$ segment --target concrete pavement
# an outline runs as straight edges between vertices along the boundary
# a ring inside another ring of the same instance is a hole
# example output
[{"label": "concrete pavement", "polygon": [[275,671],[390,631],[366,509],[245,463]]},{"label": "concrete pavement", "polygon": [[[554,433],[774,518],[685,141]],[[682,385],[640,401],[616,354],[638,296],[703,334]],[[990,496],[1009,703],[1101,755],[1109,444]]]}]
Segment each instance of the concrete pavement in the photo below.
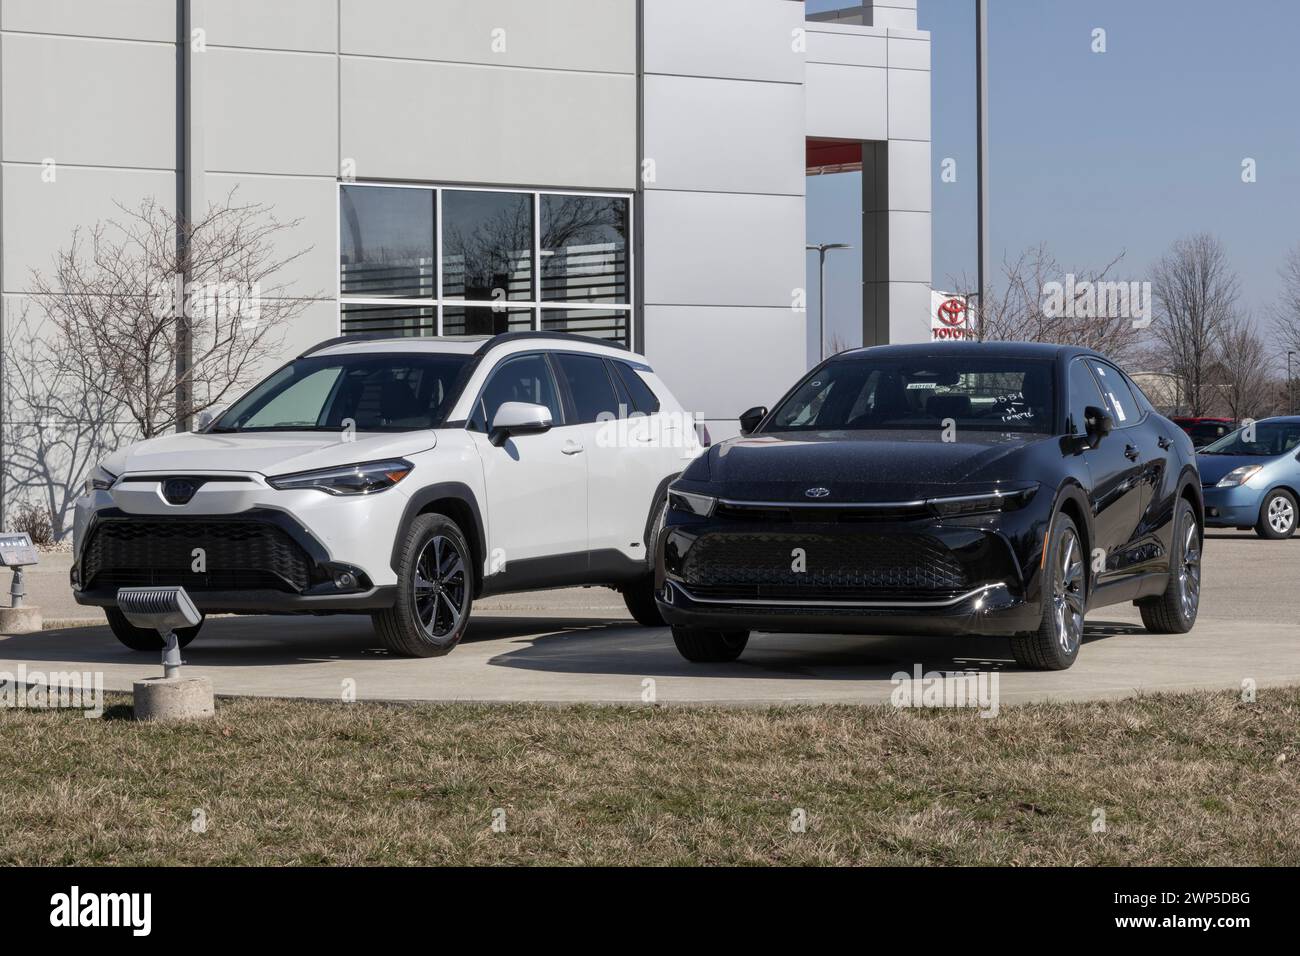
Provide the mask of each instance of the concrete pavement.
[{"label": "concrete pavement", "polygon": [[[365,617],[227,617],[208,620],[200,637],[186,650],[187,673],[210,677],[218,694],[338,699],[353,685],[360,700],[592,702],[640,704],[650,679],[659,704],[765,705],[831,703],[880,703],[890,699],[892,674],[921,665],[924,670],[997,669],[1002,703],[1110,698],[1151,691],[1238,687],[1249,677],[1261,688],[1300,683],[1300,617],[1294,592],[1300,579],[1300,540],[1267,543],[1250,534],[1214,531],[1207,542],[1201,618],[1190,635],[1148,635],[1131,605],[1102,609],[1090,615],[1085,648],[1069,672],[1045,673],[1017,671],[1002,640],[755,634],[742,660],[727,665],[692,665],[679,658],[667,629],[644,629],[631,622],[614,593],[596,589],[513,596],[477,605],[467,638],[449,657],[430,660],[392,659],[379,646]],[[159,670],[151,656],[128,653],[103,626],[54,629],[0,639],[0,670],[102,670],[108,689],[129,690],[133,680]]]}]

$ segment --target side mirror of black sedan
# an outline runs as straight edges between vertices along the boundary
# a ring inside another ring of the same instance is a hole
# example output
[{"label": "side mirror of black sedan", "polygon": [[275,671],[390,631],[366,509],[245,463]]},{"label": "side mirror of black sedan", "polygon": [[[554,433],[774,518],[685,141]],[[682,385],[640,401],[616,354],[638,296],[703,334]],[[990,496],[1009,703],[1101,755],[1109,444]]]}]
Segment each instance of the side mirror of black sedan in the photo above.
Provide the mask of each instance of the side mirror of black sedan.
[{"label": "side mirror of black sedan", "polygon": [[748,435],[754,431],[768,412],[767,406],[755,406],[742,413],[739,417],[740,429],[742,435]]},{"label": "side mirror of black sedan", "polygon": [[1104,437],[1112,431],[1114,422],[1112,416],[1102,408],[1095,406],[1087,406],[1084,411],[1087,435],[1092,446],[1096,447]]}]

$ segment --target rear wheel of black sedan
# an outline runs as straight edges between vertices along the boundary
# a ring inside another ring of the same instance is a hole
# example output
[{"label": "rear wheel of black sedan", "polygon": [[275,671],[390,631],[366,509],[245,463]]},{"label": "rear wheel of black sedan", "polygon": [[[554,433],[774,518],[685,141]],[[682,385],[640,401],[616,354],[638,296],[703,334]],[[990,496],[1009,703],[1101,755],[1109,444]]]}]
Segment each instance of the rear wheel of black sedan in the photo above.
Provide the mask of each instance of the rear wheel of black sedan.
[{"label": "rear wheel of black sedan", "polygon": [[674,642],[680,654],[688,661],[699,663],[711,663],[735,661],[740,656],[748,643],[749,631],[724,631],[673,626],[672,631]]},{"label": "rear wheel of black sedan", "polygon": [[1165,591],[1159,597],[1142,601],[1138,605],[1144,625],[1152,633],[1178,634],[1190,631],[1196,620],[1199,607],[1201,575],[1202,534],[1192,506],[1183,498],[1178,504],[1174,525],[1174,541],[1171,553],[1169,580]]},{"label": "rear wheel of black sedan", "polygon": [[1080,534],[1073,521],[1066,514],[1058,514],[1054,520],[1043,575],[1042,618],[1038,630],[1030,634],[1013,636],[1012,649],[1016,662],[1023,667],[1039,670],[1062,670],[1070,667],[1077,657],[1083,634],[1087,588],[1087,557]]},{"label": "rear wheel of black sedan", "polygon": [[[121,643],[132,650],[143,652],[157,652],[162,650],[165,642],[156,630],[134,626],[118,607],[105,607],[104,611],[111,630]],[[191,627],[176,630],[179,646],[183,648],[193,641],[202,626],[202,619],[199,624]]]}]

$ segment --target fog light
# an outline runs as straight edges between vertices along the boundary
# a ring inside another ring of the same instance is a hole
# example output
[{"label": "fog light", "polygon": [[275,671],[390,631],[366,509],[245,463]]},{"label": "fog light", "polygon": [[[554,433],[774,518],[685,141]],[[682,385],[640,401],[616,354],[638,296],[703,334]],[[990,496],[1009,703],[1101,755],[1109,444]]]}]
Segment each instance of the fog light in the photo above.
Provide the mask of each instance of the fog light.
[{"label": "fog light", "polygon": [[344,571],[336,574],[334,578],[334,583],[336,588],[342,590],[350,590],[356,587],[357,583],[355,576],[352,573]]}]

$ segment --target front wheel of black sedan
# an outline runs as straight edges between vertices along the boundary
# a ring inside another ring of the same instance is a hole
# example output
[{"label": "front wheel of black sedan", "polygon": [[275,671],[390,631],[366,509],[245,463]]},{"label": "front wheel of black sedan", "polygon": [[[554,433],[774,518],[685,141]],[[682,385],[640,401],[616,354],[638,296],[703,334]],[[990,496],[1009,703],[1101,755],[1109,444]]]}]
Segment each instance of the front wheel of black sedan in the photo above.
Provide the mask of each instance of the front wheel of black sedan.
[{"label": "front wheel of black sedan", "polygon": [[414,657],[433,657],[446,655],[460,642],[469,622],[473,589],[471,552],[458,524],[441,514],[422,514],[413,521],[402,542],[398,571],[397,598],[393,607],[371,614],[375,630],[387,648],[395,654]]},{"label": "front wheel of black sedan", "polygon": [[1141,602],[1138,606],[1145,626],[1151,633],[1178,634],[1190,631],[1196,620],[1199,604],[1201,577],[1202,536],[1192,506],[1185,500],[1180,500],[1176,513],[1169,579],[1166,589],[1159,597]]},{"label": "front wheel of black sedan", "polygon": [[1030,634],[1013,636],[1012,649],[1015,660],[1020,666],[1038,670],[1061,670],[1069,668],[1075,661],[1082,641],[1087,593],[1086,554],[1081,537],[1073,521],[1065,514],[1058,514],[1054,520],[1043,572],[1042,591],[1042,618],[1038,630]]},{"label": "front wheel of black sedan", "polygon": [[713,663],[735,661],[746,648],[749,636],[749,631],[723,631],[673,626],[672,633],[674,642],[680,654],[688,661],[699,663]]}]

